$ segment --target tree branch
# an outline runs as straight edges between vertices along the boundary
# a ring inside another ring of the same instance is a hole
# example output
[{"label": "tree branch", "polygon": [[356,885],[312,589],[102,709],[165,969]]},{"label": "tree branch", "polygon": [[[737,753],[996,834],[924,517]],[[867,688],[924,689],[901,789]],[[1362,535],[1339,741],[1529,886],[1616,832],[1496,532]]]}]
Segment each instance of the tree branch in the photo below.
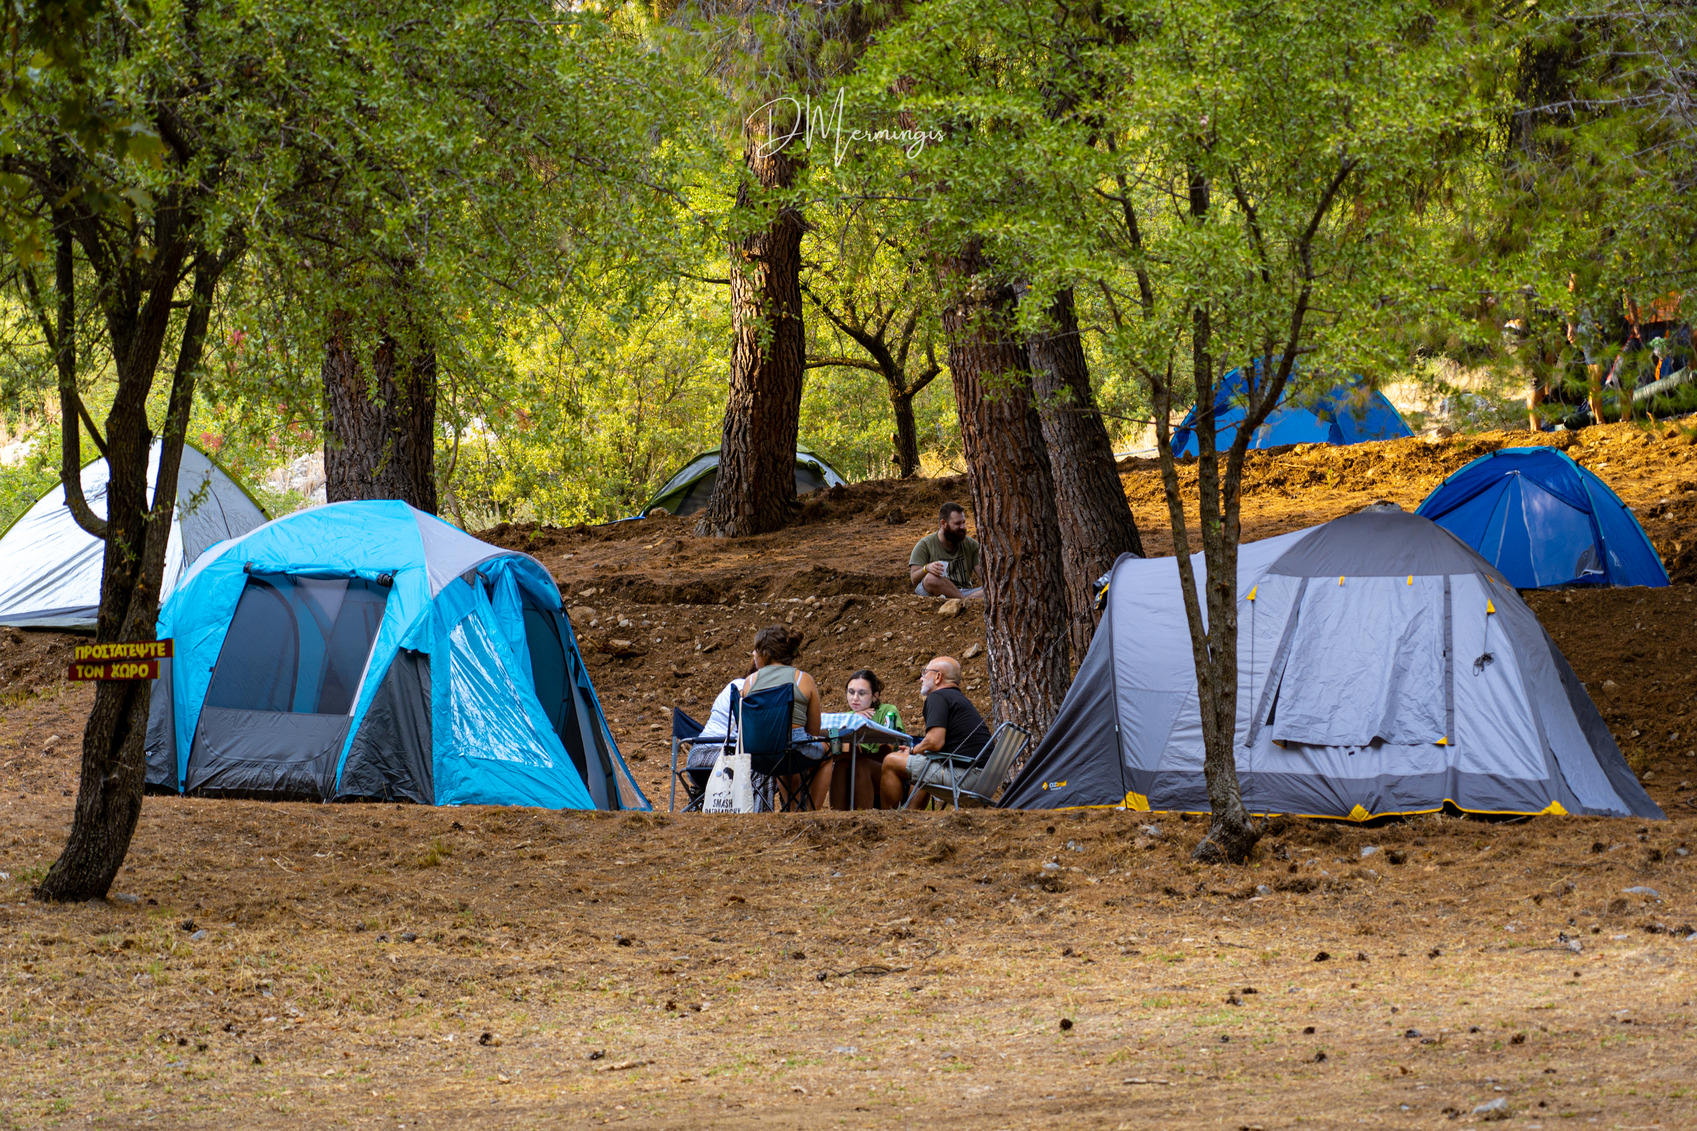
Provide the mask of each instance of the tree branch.
[{"label": "tree branch", "polygon": [[[23,268],[20,272],[31,306],[49,348],[54,354],[57,362],[58,346],[58,337],[39,290],[39,286],[31,269]],[[73,381],[71,390],[78,416],[103,459],[107,456],[107,447]]]},{"label": "tree branch", "polygon": [[810,369],[832,367],[844,367],[865,370],[883,375],[883,369],[873,361],[856,359],[844,357],[810,357],[804,363],[804,369]]},{"label": "tree branch", "polygon": [[108,529],[107,522],[94,514],[82,492],[79,421],[86,415],[76,385],[75,326],[75,281],[73,239],[68,218],[55,212],[55,285],[58,309],[55,355],[61,414],[61,459],[60,476],[67,506],[78,526],[94,538],[105,540]]}]

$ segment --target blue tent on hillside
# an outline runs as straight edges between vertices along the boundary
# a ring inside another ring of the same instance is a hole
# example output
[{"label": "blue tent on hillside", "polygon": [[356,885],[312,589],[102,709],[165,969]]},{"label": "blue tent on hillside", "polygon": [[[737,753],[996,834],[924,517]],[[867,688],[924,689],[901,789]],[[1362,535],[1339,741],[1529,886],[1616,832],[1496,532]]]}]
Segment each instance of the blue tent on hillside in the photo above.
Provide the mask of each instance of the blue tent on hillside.
[{"label": "blue tent on hillside", "polygon": [[[1384,394],[1367,386],[1361,377],[1353,376],[1317,396],[1303,388],[1301,373],[1293,373],[1277,406],[1253,434],[1249,447],[1256,449],[1303,443],[1349,444],[1413,436],[1412,431]],[[1217,385],[1214,404],[1218,451],[1228,448],[1244,418],[1247,394],[1245,371],[1241,368],[1228,372]],[[1194,456],[1200,453],[1195,429],[1200,406],[1194,404],[1171,440],[1174,456]],[[1259,375],[1259,361],[1253,369]]]},{"label": "blue tent on hillside", "polygon": [[1510,583],[1521,589],[1581,585],[1666,587],[1670,580],[1654,547],[1629,509],[1600,478],[1562,452],[1548,447],[1504,448],[1476,459],[1448,477],[1418,508],[1418,512],[1451,532],[1499,569]]},{"label": "blue tent on hillside", "polygon": [[155,683],[147,746],[147,785],[174,792],[323,800],[407,800],[424,804],[516,804],[579,809],[649,808],[613,742],[552,578],[536,559],[479,540],[398,500],[337,503],[292,514],[210,548],[184,576],[159,616],[159,637],[174,639],[174,656]]}]

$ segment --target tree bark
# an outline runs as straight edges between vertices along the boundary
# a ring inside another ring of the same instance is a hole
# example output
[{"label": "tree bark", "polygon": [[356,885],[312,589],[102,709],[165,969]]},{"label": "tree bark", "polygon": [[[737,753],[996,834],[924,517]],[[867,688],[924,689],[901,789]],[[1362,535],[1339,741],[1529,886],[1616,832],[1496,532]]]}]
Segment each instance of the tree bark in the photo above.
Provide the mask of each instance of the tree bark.
[{"label": "tree bark", "polygon": [[[1210,830],[1192,853],[1197,860],[1245,862],[1262,833],[1244,808],[1235,763],[1235,729],[1237,709],[1237,642],[1236,569],[1239,538],[1237,497],[1243,453],[1253,421],[1241,424],[1228,457],[1223,500],[1215,417],[1210,411],[1197,413],[1198,465],[1198,522],[1205,573],[1203,599],[1199,603],[1170,441],[1171,384],[1156,397],[1157,444],[1192,646],[1204,747],[1204,773],[1211,813]],[[1210,311],[1205,303],[1192,309],[1192,368],[1198,405],[1215,403]],[[1211,199],[1207,179],[1193,174],[1189,189],[1190,217],[1203,223]],[[1266,412],[1259,403],[1251,403],[1251,415]]]},{"label": "tree bark", "polygon": [[991,280],[991,266],[975,242],[940,264],[948,300],[943,315],[978,539],[982,546],[986,605],[986,640],[993,718],[1018,724],[1031,733],[1033,749],[1055,717],[1070,682],[1066,607],[1052,475],[1037,412],[1031,398],[1027,348],[1015,332],[1016,298],[1011,284]]},{"label": "tree bark", "polygon": [[401,342],[384,333],[371,356],[369,379],[362,361],[351,316],[340,314],[334,320],[321,372],[326,410],[325,445],[326,492],[328,501],[398,499],[429,513],[435,514],[438,504],[434,462],[436,399],[436,360],[433,348],[419,341]]},{"label": "tree bark", "polygon": [[1032,382],[1053,474],[1073,657],[1083,660],[1098,621],[1093,584],[1122,553],[1143,554],[1141,538],[1121,483],[1108,434],[1095,404],[1077,321],[1073,292],[1070,288],[1060,292],[1047,310],[1049,329],[1028,339]]},{"label": "tree bark", "polygon": [[892,388],[888,392],[895,424],[895,431],[893,436],[894,460],[899,478],[908,479],[917,474],[919,467],[917,432],[913,408],[913,392],[898,392]]},{"label": "tree bark", "polygon": [[[794,468],[805,357],[805,341],[800,280],[802,216],[798,209],[784,204],[770,221],[732,244],[730,251],[733,334],[730,382],[720,445],[720,465],[713,497],[696,524],[696,534],[735,537],[777,530],[787,523],[795,506]],[[764,127],[751,122],[745,133],[745,175],[737,192],[736,209],[746,215],[758,205],[757,196],[782,193],[794,185],[802,163],[762,133]]]},{"label": "tree bark", "polygon": [[[182,446],[216,284],[228,260],[209,255],[196,262],[190,304],[181,335],[152,507],[147,504],[147,474],[153,437],[148,427],[147,402],[170,320],[172,296],[187,244],[167,242],[157,253],[151,272],[132,268],[122,283],[104,277],[119,389],[105,424],[109,473],[101,593],[96,632],[97,644],[154,640]],[[68,901],[104,898],[122,865],[140,813],[145,775],[145,744],[151,689],[145,680],[100,681],[84,736],[79,787],[70,833],[64,849],[33,893],[45,901]]]}]

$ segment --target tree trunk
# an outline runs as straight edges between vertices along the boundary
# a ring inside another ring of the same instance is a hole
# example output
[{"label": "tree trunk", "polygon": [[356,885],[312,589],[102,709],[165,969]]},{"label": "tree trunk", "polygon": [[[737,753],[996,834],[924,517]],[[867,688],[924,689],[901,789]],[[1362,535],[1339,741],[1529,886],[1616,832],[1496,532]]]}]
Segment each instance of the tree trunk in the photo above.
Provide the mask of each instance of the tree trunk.
[{"label": "tree trunk", "polygon": [[[103,898],[122,865],[141,810],[145,772],[145,742],[151,685],[142,680],[100,681],[83,738],[80,779],[71,830],[65,847],[34,892],[41,900],[68,901]],[[107,420],[109,477],[106,501],[108,533],[104,551],[100,601],[95,639],[98,644],[154,639],[162,565],[147,578],[144,569],[147,519],[144,504],[149,442],[144,414],[129,414],[125,421],[116,410]]]},{"label": "tree trunk", "polygon": [[1071,288],[1059,292],[1048,311],[1049,329],[1029,339],[1032,382],[1053,474],[1073,656],[1082,661],[1097,623],[1093,584],[1122,553],[1143,554],[1140,536],[1121,483],[1108,434],[1094,403]]},{"label": "tree trunk", "polygon": [[894,444],[894,461],[898,477],[905,480],[917,474],[919,467],[917,432],[913,409],[913,392],[899,393],[892,388],[889,392],[889,398],[895,423]]},{"label": "tree trunk", "polygon": [[[800,277],[801,212],[786,205],[769,222],[732,244],[730,257],[733,330],[730,383],[721,439],[720,462],[714,494],[695,527],[697,535],[741,536],[777,530],[787,523],[795,504],[794,470],[805,356]],[[751,126],[745,136],[745,173],[735,207],[746,216],[757,206],[756,194],[780,194],[794,185],[802,163],[781,148],[768,154],[761,127]]]},{"label": "tree trunk", "polygon": [[985,281],[991,266],[975,243],[940,265],[950,299],[943,314],[978,539],[982,546],[987,605],[986,643],[991,687],[991,713],[998,721],[1011,721],[1031,732],[1033,749],[1052,721],[1069,686],[1067,617],[1052,476],[1038,416],[1030,395],[1027,349],[1015,333],[1016,299],[1011,285]]},{"label": "tree trunk", "polygon": [[423,343],[399,342],[385,333],[371,356],[371,377],[366,377],[351,317],[339,314],[334,321],[322,369],[326,413],[325,444],[326,493],[328,501],[398,499],[434,515],[438,506],[434,462],[436,394],[436,360],[433,348]]},{"label": "tree trunk", "polygon": [[[154,640],[182,446],[215,286],[227,260],[210,257],[197,263],[188,315],[184,320],[151,510],[147,504],[147,474],[153,437],[148,427],[147,403],[169,322],[173,285],[184,251],[158,253],[151,295],[138,311],[108,311],[118,366],[118,393],[106,422],[108,476],[106,532],[96,643],[133,642]],[[84,736],[79,787],[71,830],[64,849],[33,893],[42,900],[68,901],[104,898],[122,865],[140,813],[145,783],[145,744],[151,689],[146,680],[100,681]]]},{"label": "tree trunk", "polygon": [[[1236,571],[1239,536],[1236,498],[1242,458],[1228,460],[1223,510],[1216,423],[1211,411],[1197,415],[1199,524],[1205,568],[1206,629],[1201,625],[1193,581],[1184,583],[1198,680],[1199,702],[1204,744],[1204,772],[1211,813],[1210,829],[1193,853],[1196,859],[1240,863],[1247,859],[1261,833],[1243,806],[1235,762],[1235,730],[1237,710],[1237,640]],[[1204,305],[1193,309],[1192,366],[1199,405],[1213,405],[1214,395],[1210,310]],[[1209,183],[1200,175],[1192,177],[1189,212],[1199,223],[1209,208]],[[1161,440],[1163,471],[1171,461],[1170,442]],[[1238,430],[1246,441],[1248,420]],[[1176,546],[1176,553],[1188,554],[1187,546]]]}]

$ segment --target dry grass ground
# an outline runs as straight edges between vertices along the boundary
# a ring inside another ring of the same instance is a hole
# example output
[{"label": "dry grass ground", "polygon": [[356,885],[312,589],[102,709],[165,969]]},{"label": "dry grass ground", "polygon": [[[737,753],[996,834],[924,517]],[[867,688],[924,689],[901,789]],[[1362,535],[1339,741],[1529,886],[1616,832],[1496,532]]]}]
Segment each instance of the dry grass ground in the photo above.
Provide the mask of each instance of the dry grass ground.
[{"label": "dry grass ground", "polygon": [[[732,818],[150,798],[112,900],[63,908],[37,905],[27,893],[63,842],[88,691],[58,683],[67,637],[0,633],[0,1125],[205,1127],[638,1125],[1377,1126],[1432,1127],[1510,1119],[1520,1127],[1686,1127],[1697,1123],[1697,875],[1693,871],[1697,634],[1692,615],[1697,450],[1681,433],[1611,428],[1581,432],[1571,453],[1607,476],[1644,518],[1677,577],[1671,589],[1539,595],[1533,604],[1588,685],[1668,822],[1548,819],[1506,824],[1433,816],[1373,828],[1277,821],[1248,868],[1200,867],[1187,859],[1202,822],[1132,813],[823,814]],[[812,637],[804,661],[830,689],[862,662],[887,674],[904,715],[917,709],[911,677],[933,651],[966,652],[983,627],[901,592],[899,563],[953,483],[870,484],[812,499],[794,530],[742,543],[696,543],[677,519],[592,530],[502,530],[495,536],[537,552],[569,592],[613,728],[645,790],[665,808],[665,710],[701,707],[742,662],[754,626],[789,618]],[[1245,522],[1251,537],[1330,517],[1382,495],[1410,505],[1470,456],[1515,436],[1262,455],[1253,462]],[[1133,466],[1126,489],[1159,546],[1156,473]]]}]

